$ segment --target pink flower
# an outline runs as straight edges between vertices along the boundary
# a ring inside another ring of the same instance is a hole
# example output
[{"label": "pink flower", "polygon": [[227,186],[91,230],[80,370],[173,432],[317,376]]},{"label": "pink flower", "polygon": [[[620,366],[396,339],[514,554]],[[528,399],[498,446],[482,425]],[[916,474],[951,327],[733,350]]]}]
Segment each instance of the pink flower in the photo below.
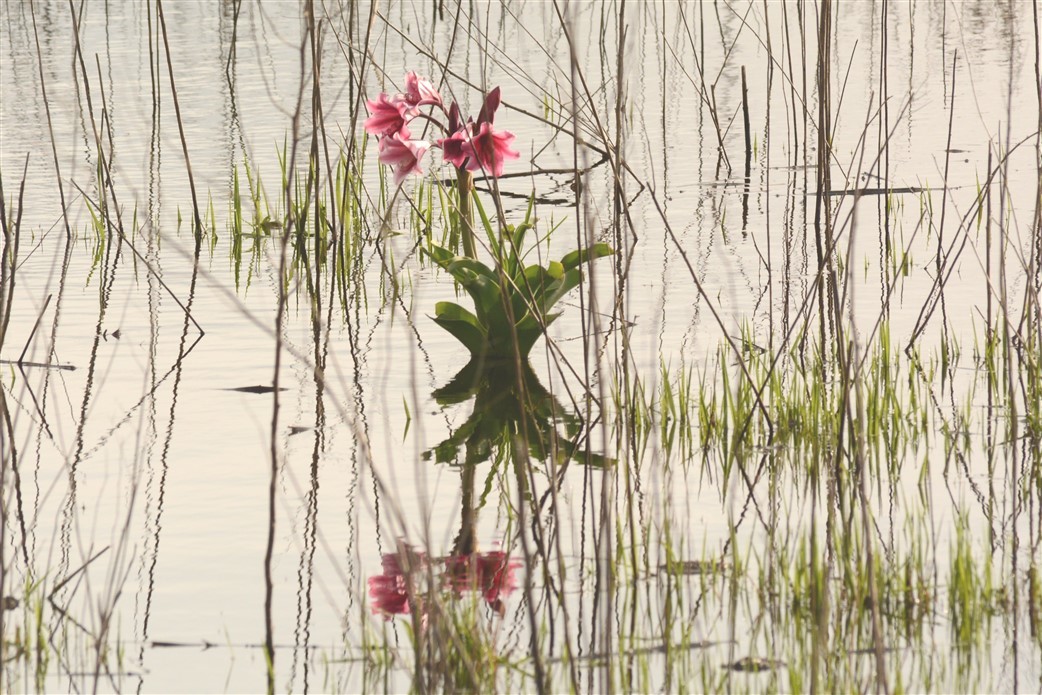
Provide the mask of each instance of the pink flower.
[{"label": "pink flower", "polygon": [[482,170],[496,178],[502,175],[505,159],[515,159],[519,157],[519,153],[510,149],[509,145],[516,137],[508,131],[494,131],[490,122],[483,121],[476,125],[470,140],[462,145],[462,151],[468,157],[467,168],[472,171]]},{"label": "pink flower", "polygon": [[406,123],[411,119],[413,108],[405,98],[400,96],[390,97],[382,92],[375,101],[367,99],[367,105],[371,114],[369,118],[364,122],[364,128],[368,133],[378,136],[390,136],[404,129]]},{"label": "pink flower", "polygon": [[448,132],[452,134],[435,142],[443,151],[444,159],[458,168],[463,168],[466,161],[466,155],[462,149],[469,136],[468,127],[463,125],[458,104],[454,101],[448,111]]},{"label": "pink flower", "polygon": [[395,180],[395,185],[400,185],[407,175],[413,173],[423,174],[420,164],[420,160],[429,148],[429,143],[422,141],[416,141],[410,140],[410,134],[407,128],[403,125],[398,131],[381,138],[379,142],[379,162],[394,168]]},{"label": "pink flower", "polygon": [[477,124],[486,123],[492,124],[496,112],[501,102],[501,89],[497,86],[487,94],[478,117]]},{"label": "pink flower", "polygon": [[455,167],[462,168],[465,164],[467,159],[467,155],[463,148],[467,145],[468,137],[466,128],[461,128],[448,137],[437,140],[436,143],[442,149],[445,161],[452,163]]},{"label": "pink flower", "polygon": [[441,107],[443,106],[442,98],[429,79],[418,77],[415,72],[411,71],[406,74],[406,93],[404,97],[407,102],[414,107],[424,105],[435,105]]}]

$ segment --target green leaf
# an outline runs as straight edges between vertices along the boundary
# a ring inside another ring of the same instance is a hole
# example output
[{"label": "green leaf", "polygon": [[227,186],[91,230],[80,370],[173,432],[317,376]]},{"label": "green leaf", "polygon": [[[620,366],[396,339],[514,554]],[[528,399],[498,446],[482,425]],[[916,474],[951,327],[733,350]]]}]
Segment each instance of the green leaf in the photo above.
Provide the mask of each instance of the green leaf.
[{"label": "green leaf", "polygon": [[521,282],[520,289],[528,296],[538,303],[541,297],[557,280],[548,269],[542,267],[537,265],[532,265],[525,269],[524,277]]},{"label": "green leaf", "polygon": [[432,258],[436,263],[444,268],[455,258],[454,254],[447,249],[433,244],[430,248],[421,248],[421,251]]},{"label": "green leaf", "polygon": [[498,278],[493,270],[479,261],[463,256],[455,256],[440,246],[434,246],[427,253],[446,271],[452,275],[456,282],[466,290],[474,302],[478,318],[482,326],[488,324],[488,312],[493,310],[499,302]]},{"label": "green leaf", "polygon": [[574,251],[568,254],[562,258],[561,263],[566,270],[570,270],[594,259],[615,254],[609,245],[602,243],[598,243],[588,248]]},{"label": "green leaf", "polygon": [[541,309],[545,311],[549,310],[556,302],[568,292],[579,284],[581,277],[581,272],[578,268],[567,271],[557,285],[549,290],[542,299],[542,304]]},{"label": "green leaf", "polygon": [[452,302],[440,302],[436,304],[434,321],[457,339],[475,356],[483,353],[487,347],[486,336],[477,318],[471,312]]},{"label": "green leaf", "polygon": [[443,267],[455,277],[458,281],[463,282],[462,278],[466,278],[471,274],[483,276],[493,280],[497,278],[495,272],[487,266],[479,261],[463,256],[457,256],[449,263]]},{"label": "green leaf", "polygon": [[541,326],[536,317],[529,313],[519,322],[519,324],[515,329],[518,339],[519,351],[522,356],[527,356],[536,342],[544,333],[545,327],[550,325],[554,320],[560,316],[560,313],[546,315]]},{"label": "green leaf", "polygon": [[527,220],[517,226],[513,231],[511,237],[511,242],[514,248],[514,253],[520,258],[521,251],[526,233],[533,227]]},{"label": "green leaf", "polygon": [[613,254],[611,247],[602,243],[566,254],[560,261],[551,261],[546,267],[535,265],[524,267],[522,248],[527,231],[531,229],[535,198],[530,198],[525,222],[505,230],[504,249],[499,246],[499,235],[475,193],[474,202],[489,241],[495,262],[504,264],[497,269],[465,256],[458,256],[437,245],[423,250],[441,267],[448,272],[474,301],[474,314],[451,302],[437,303],[435,321],[460,341],[474,355],[512,356],[514,352],[513,342],[516,336],[518,351],[526,356],[547,326],[560,315],[547,313],[565,294],[578,285],[582,277],[580,266],[594,259]]},{"label": "green leaf", "polygon": [[535,195],[533,191],[529,198],[525,217],[524,221],[510,231],[510,239],[512,247],[511,254],[509,260],[508,275],[515,276],[522,266],[524,238],[526,234],[534,225],[533,215]]},{"label": "green leaf", "polygon": [[495,316],[502,313],[500,294],[500,288],[497,280],[481,275],[469,275],[461,284],[471,297],[475,305],[476,314],[486,332],[491,334]]},{"label": "green leaf", "polygon": [[484,228],[490,245],[490,249],[494,258],[499,258],[500,256],[496,230],[494,229],[490,220],[484,209],[476,190],[473,194],[474,202]]}]

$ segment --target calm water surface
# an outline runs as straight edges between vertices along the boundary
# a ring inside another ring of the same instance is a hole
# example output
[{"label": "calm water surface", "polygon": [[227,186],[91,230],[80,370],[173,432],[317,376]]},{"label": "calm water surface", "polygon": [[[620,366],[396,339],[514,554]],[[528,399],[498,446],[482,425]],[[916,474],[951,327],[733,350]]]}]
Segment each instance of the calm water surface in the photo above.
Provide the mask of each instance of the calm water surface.
[{"label": "calm water surface", "polygon": [[[93,688],[95,635],[122,648],[97,688],[140,691],[258,691],[266,688],[264,575],[272,446],[277,453],[273,615],[276,690],[409,689],[408,617],[373,612],[389,600],[374,583],[407,547],[446,573],[466,531],[489,566],[471,597],[498,632],[501,652],[519,659],[530,648],[515,478],[505,464],[447,465],[424,455],[463,427],[475,407],[436,396],[467,361],[459,344],[430,320],[435,302],[455,297],[450,281],[418,261],[404,195],[390,209],[391,236],[366,219],[345,306],[334,302],[327,275],[317,339],[310,300],[295,277],[285,320],[276,330],[279,243],[263,233],[233,245],[230,206],[236,168],[244,192],[246,166],[261,177],[271,218],[282,216],[280,152],[289,144],[300,83],[301,8],[295,3],[165,2],[170,55],[196,189],[213,229],[194,258],[190,192],[155,8],[136,2],[87,3],[77,9],[86,79],[74,52],[72,14],[63,2],[5,2],[2,9],[0,155],[4,194],[12,202],[28,154],[20,247],[10,323],[0,357],[75,368],[2,367],[10,429],[5,429],[3,594],[23,597],[25,582],[43,582],[44,624],[60,627],[68,658],[37,681],[30,669],[4,667],[14,690]],[[573,167],[568,45],[552,3],[479,3],[463,7],[461,30],[424,3],[392,3],[373,18],[366,94],[392,89],[407,69],[436,75],[430,54],[445,60],[457,76],[445,87],[471,111],[480,104],[479,84],[501,85],[506,104],[496,122],[516,134],[521,157],[501,182],[508,217],[519,217],[534,190],[542,223],[562,222],[548,249],[556,257],[576,246],[576,219],[594,236],[620,247],[620,266],[600,260],[591,272],[599,331],[583,342],[579,292],[565,299],[565,314],[550,330],[562,356],[551,360],[540,341],[531,358],[536,378],[570,414],[610,422],[612,393],[626,374],[650,393],[684,369],[709,386],[736,362],[718,349],[725,333],[775,345],[794,323],[817,269],[813,235],[817,91],[814,10],[804,5],[627,3],[621,79],[617,60],[618,8],[591,1],[567,4],[579,65],[592,94],[579,109],[583,140],[597,144],[595,113],[616,138],[614,104],[622,89],[622,146],[632,231],[613,227],[611,170],[593,149],[578,148],[580,164],[592,165],[578,207],[571,174],[543,173]],[[851,245],[853,319],[864,350],[881,313],[900,348],[909,340],[931,293],[942,209],[950,231],[971,212],[993,154],[1028,138],[1008,159],[1009,293],[1020,298],[1032,281],[1015,259],[1028,253],[1037,200],[1035,46],[1029,3],[841,3],[833,26],[833,188],[916,188],[892,197],[898,211],[884,224],[884,196],[864,196],[851,222],[852,197],[832,198]],[[749,489],[712,457],[677,455],[658,441],[659,406],[648,445],[624,445],[601,425],[588,430],[592,451],[618,461],[608,484],[621,492],[607,528],[599,506],[604,470],[573,464],[558,475],[559,523],[555,523],[578,654],[600,653],[594,575],[601,535],[631,517],[640,531],[649,624],[663,608],[664,528],[687,560],[733,553],[749,564],[750,597],[757,572],[770,565],[779,521],[794,535],[814,522],[802,476],[786,471]],[[946,574],[956,519],[966,518],[975,554],[1021,580],[1038,547],[1038,506],[1016,514],[1006,467],[988,468],[983,418],[974,420],[969,458],[946,473],[943,438],[930,436],[888,462],[905,472],[871,492],[880,541],[892,553],[906,552],[920,522],[932,530],[932,561]],[[1022,614],[993,623],[971,669],[947,666],[954,640],[944,622],[928,628],[926,656],[895,643],[892,667],[908,689],[1036,690],[1042,673],[1037,645]],[[730,606],[710,590],[712,607],[690,613],[688,639],[718,644],[696,653],[689,687],[796,688],[785,668],[764,674],[728,673],[719,667],[749,654],[793,661],[759,605]],[[954,339],[964,354],[940,413],[986,405],[970,358],[988,312],[985,239],[974,229],[918,346],[925,356]],[[369,6],[323,5],[322,94],[329,148],[345,147],[358,100],[346,57],[362,49]],[[91,226],[90,208],[98,196],[97,151],[88,106],[100,124],[127,239],[101,241]],[[741,67],[746,67],[754,154],[744,176]],[[272,443],[273,395],[236,389],[273,384],[277,329],[282,339],[279,409]],[[884,229],[909,257],[909,273],[895,282],[883,247]],[[383,640],[401,653],[384,681],[365,647]],[[371,156],[365,166],[367,204],[378,209],[378,166]],[[621,267],[627,335],[610,318]],[[49,119],[74,240],[66,243]],[[700,70],[713,85],[720,132],[700,94]],[[5,614],[4,632],[32,622],[25,604]],[[670,688],[661,663],[652,656],[649,688]],[[546,467],[533,475],[535,498],[550,494]],[[45,597],[57,586],[54,599],[80,627],[62,621]],[[871,657],[844,656],[854,669],[871,673]],[[544,645],[550,659],[562,656],[561,636]],[[599,692],[606,684],[581,674],[581,688]],[[306,149],[312,126],[308,109],[299,129]],[[587,379],[595,399],[587,412],[580,383]],[[942,429],[944,418],[931,409],[929,431]]]}]

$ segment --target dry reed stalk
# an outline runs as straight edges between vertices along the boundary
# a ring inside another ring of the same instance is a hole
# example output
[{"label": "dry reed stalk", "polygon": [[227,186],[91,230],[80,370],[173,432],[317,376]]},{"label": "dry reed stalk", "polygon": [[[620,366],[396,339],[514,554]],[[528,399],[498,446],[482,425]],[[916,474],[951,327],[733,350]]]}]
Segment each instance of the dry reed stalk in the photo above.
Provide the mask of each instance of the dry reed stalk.
[{"label": "dry reed stalk", "polygon": [[172,56],[170,50],[164,13],[163,9],[162,0],[155,0],[158,18],[163,40],[163,45],[166,59],[172,99],[175,111],[175,119],[177,123],[189,184],[193,207],[194,232],[198,243],[202,239],[203,226],[189,154],[187,141],[184,129],[172,63]]}]

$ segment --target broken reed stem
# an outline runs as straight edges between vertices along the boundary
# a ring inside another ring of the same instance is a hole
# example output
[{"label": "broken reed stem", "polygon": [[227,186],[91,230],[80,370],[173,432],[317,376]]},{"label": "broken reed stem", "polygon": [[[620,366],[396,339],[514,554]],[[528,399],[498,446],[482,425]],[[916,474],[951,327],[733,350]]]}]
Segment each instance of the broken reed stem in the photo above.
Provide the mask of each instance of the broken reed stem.
[{"label": "broken reed stem", "polygon": [[51,300],[53,295],[49,294],[46,299],[43,306],[40,311],[27,339],[22,351],[17,361],[19,365],[23,364],[25,356],[28,351],[45,312]]},{"label": "broken reed stem", "polygon": [[749,108],[748,97],[748,91],[745,66],[743,65],[741,69],[742,101],[745,142],[745,167],[746,175],[748,178],[752,154]]},{"label": "broken reed stem", "polygon": [[751,180],[751,166],[752,152],[748,98],[748,91],[744,64],[741,69],[742,104],[743,114],[745,145],[744,170],[744,182],[743,186],[741,228],[744,235],[748,224],[749,200]]},{"label": "broken reed stem", "polygon": [[[992,342],[995,336],[993,303],[994,293],[992,278],[992,190],[990,173],[992,169],[992,149],[989,144],[987,167],[989,177],[985,183],[986,216],[985,221],[985,281],[986,303],[986,343],[990,354],[994,349]],[[990,405],[993,393],[995,376],[994,371],[989,362],[989,367],[986,371],[988,378],[988,396]]]}]

